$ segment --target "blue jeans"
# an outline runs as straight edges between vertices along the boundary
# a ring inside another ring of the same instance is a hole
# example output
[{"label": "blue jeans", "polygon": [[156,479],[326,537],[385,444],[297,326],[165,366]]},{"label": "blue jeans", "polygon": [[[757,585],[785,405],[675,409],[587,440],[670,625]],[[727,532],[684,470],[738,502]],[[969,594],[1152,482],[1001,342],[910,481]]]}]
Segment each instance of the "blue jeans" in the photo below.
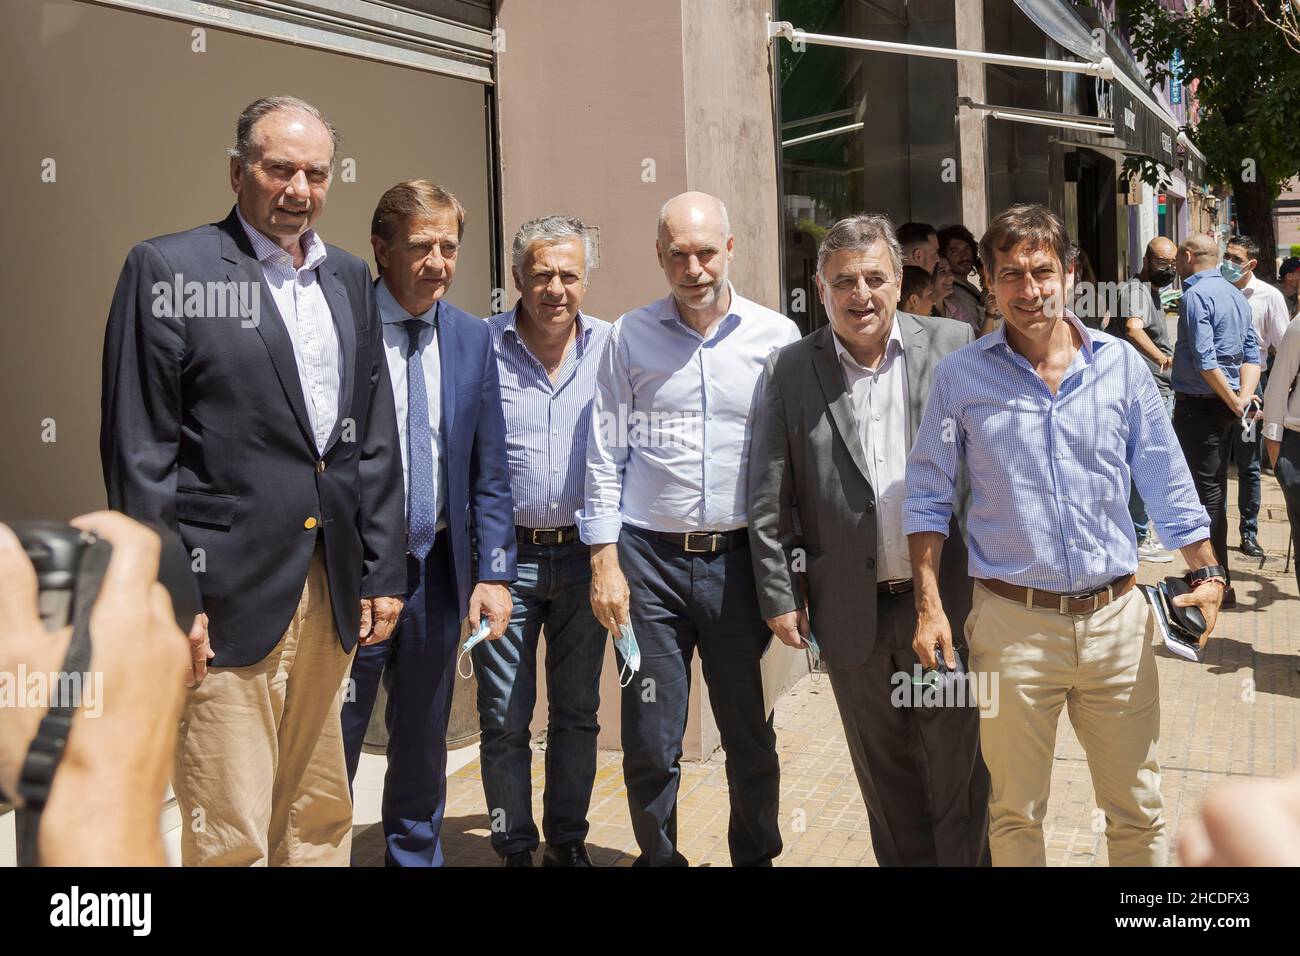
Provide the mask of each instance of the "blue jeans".
[{"label": "blue jeans", "polygon": [[480,761],[493,847],[500,856],[537,849],[540,840],[532,814],[530,724],[536,699],[538,638],[543,626],[546,632],[547,695],[549,712],[543,805],[543,832],[549,845],[586,839],[589,827],[587,819],[595,773],[598,726],[599,685],[607,635],[590,610],[590,549],[578,541],[554,547],[519,543],[516,582],[510,586],[514,607],[509,627],[501,639],[478,643],[471,651],[478,686],[477,701],[481,730]]},{"label": "blue jeans", "polygon": [[[1129,506],[1130,514],[1133,521],[1136,538],[1140,544],[1147,536],[1149,532],[1149,519],[1145,504],[1136,486],[1131,484],[1131,490]],[[1161,396],[1171,420],[1173,415],[1174,401],[1174,394],[1162,391]]]}]

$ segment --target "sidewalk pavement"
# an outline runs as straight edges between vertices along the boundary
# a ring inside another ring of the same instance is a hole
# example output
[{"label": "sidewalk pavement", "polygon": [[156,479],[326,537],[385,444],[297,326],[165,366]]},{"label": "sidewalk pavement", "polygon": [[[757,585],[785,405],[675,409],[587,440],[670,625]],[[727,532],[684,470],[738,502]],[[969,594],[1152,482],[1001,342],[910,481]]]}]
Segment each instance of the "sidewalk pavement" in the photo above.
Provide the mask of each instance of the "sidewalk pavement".
[{"label": "sidewalk pavement", "polygon": [[[1300,765],[1297,736],[1300,726],[1300,599],[1293,571],[1283,574],[1288,532],[1284,504],[1275,479],[1265,475],[1259,539],[1268,554],[1262,562],[1234,551],[1231,558],[1239,607],[1223,613],[1203,664],[1194,664],[1157,650],[1162,699],[1161,780],[1170,832],[1176,835],[1183,820],[1193,815],[1208,787],[1230,776],[1278,776]],[[777,704],[775,722],[782,768],[781,826],[785,848],[776,865],[875,866],[865,809],[856,783],[828,678],[814,674],[805,678]],[[1063,713],[1057,745],[1045,835],[1049,865],[1106,865],[1104,821],[1097,808],[1083,750]],[[726,839],[728,801],[723,759],[720,751],[704,762],[682,764],[678,825],[681,850],[693,865],[729,866]],[[450,775],[443,844],[449,866],[495,866],[477,754],[462,751],[452,757],[466,763]],[[595,865],[629,866],[638,854],[630,827],[619,752],[600,752],[590,817],[589,851]],[[373,810],[363,814],[361,796],[353,849],[358,865],[382,865],[382,835]],[[540,826],[544,739],[536,741],[533,768],[535,818]],[[1180,555],[1172,565],[1141,564],[1139,580],[1147,584],[1184,569]],[[1230,508],[1231,545],[1237,544],[1235,506]],[[1235,480],[1230,482],[1229,501],[1236,504]]]}]

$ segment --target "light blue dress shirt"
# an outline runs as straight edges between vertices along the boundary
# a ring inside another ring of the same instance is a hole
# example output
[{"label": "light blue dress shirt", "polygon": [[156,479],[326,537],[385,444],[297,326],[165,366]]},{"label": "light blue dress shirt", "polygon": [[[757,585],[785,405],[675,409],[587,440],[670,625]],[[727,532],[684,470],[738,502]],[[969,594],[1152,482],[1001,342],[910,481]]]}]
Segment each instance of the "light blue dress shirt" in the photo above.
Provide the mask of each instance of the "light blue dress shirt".
[{"label": "light blue dress shirt", "polygon": [[798,327],[786,317],[744,298],[730,286],[730,311],[705,338],[681,320],[671,295],[622,316],[613,327],[600,362],[588,444],[585,511],[575,515],[583,542],[592,544],[616,542],[622,523],[661,532],[726,531],[747,525],[746,474],[755,392],[769,353],[799,339]]},{"label": "light blue dress shirt", "polygon": [[428,325],[421,333],[419,344],[425,377],[431,432],[434,438],[433,480],[438,493],[435,509],[437,531],[446,527],[446,488],[443,463],[447,452],[441,426],[442,401],[440,351],[434,322],[438,303],[419,316],[411,316],[394,298],[382,277],[376,286],[378,310],[383,327],[384,348],[393,390],[403,471],[405,501],[409,492],[409,453],[407,428],[408,408],[407,355],[409,336],[403,323],[412,318],[422,319]]},{"label": "light blue dress shirt", "polygon": [[1175,391],[1195,395],[1211,395],[1215,392],[1200,372],[1220,368],[1234,391],[1240,388],[1240,366],[1245,363],[1258,365],[1260,361],[1259,347],[1249,303],[1239,290],[1225,279],[1217,268],[1199,272],[1185,280],[1179,307],[1178,334],[1174,349],[1171,381]]},{"label": "light blue dress shirt", "polygon": [[532,528],[552,528],[570,526],[583,503],[586,468],[586,449],[598,365],[611,329],[610,323],[578,312],[574,340],[552,382],[541,362],[531,352],[517,332],[518,305],[489,319],[500,382],[515,525]]},{"label": "light blue dress shirt", "polygon": [[1078,593],[1098,588],[1137,569],[1137,546],[1128,504],[1131,478],[1143,498],[1163,544],[1173,550],[1208,538],[1210,521],[1197,496],[1191,476],[1155,382],[1136,350],[1104,332],[1088,329],[1070,313],[1065,316],[1083,339],[1055,396],[1027,360],[1006,343],[1005,325],[946,357],[936,366],[931,392],[907,466],[904,533],[948,532],[957,462],[964,459],[972,489],[967,526],[970,575],[1060,593]]}]

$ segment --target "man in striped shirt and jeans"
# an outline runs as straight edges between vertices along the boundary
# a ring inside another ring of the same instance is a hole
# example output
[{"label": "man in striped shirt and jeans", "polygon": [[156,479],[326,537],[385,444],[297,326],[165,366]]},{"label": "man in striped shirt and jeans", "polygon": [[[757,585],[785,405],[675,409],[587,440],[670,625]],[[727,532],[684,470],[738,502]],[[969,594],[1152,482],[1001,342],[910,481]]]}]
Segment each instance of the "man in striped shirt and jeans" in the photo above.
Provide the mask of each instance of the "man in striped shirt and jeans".
[{"label": "man in striped shirt and jeans", "polygon": [[[1064,307],[1069,269],[1065,263],[1068,240],[1061,220],[1042,206],[1013,206],[993,221],[979,248],[1005,325],[941,361],[908,464],[904,530],[908,534],[918,615],[914,648],[927,668],[939,654],[953,667],[952,637],[937,585],[939,557],[949,526],[958,464],[964,462],[972,493],[967,526],[970,574],[976,581],[972,611],[965,624],[971,671],[998,684],[981,702],[981,749],[991,775],[990,844],[994,865],[1042,865],[1046,859],[1042,832],[1060,711],[1064,705],[1087,756],[1099,805],[1104,812],[1111,865],[1163,865],[1167,848],[1156,756],[1160,730],[1159,691],[1152,647],[1153,621],[1141,590],[1135,587],[1137,544],[1127,506],[1131,481],[1137,487],[1165,545],[1182,550],[1197,587],[1175,603],[1197,605],[1213,630],[1225,582],[1209,542],[1209,524],[1154,381],[1137,353],[1103,332],[1088,329]],[[979,680],[981,695],[993,684]]]},{"label": "man in striped shirt and jeans", "polygon": [[585,847],[588,809],[595,775],[599,684],[606,634],[590,609],[590,555],[571,522],[583,505],[586,447],[598,363],[611,326],[579,311],[594,254],[591,232],[576,217],[548,216],[525,223],[514,236],[511,268],[520,299],[514,308],[489,320],[499,374],[518,547],[517,579],[510,586],[514,609],[505,636],[478,644],[471,651],[478,681],[482,773],[494,847],[507,866],[531,866],[539,835],[532,816],[530,725],[536,697],[536,659],[539,634],[545,628],[549,723],[546,756],[543,832],[547,841],[544,866],[591,866]]}]

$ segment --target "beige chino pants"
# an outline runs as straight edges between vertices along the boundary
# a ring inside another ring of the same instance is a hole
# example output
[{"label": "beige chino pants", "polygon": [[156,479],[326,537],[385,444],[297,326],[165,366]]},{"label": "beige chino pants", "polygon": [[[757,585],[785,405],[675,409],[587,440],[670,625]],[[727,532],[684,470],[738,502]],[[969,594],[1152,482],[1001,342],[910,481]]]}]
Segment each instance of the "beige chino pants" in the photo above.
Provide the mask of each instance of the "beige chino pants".
[{"label": "beige chino pants", "polygon": [[1105,815],[1109,861],[1112,866],[1164,866],[1168,849],[1156,752],[1160,730],[1159,688],[1152,643],[1154,625],[1143,593],[1137,586],[1117,601],[1091,614],[1065,615],[1005,599],[976,584],[972,612],[965,625],[972,671],[980,675],[979,687],[996,680],[996,693],[981,701],[981,749],[991,776],[990,843],[993,865],[1044,866],[1043,821],[1048,801],[1057,727],[1063,705],[1085,751],[1098,804]]},{"label": "beige chino pants", "polygon": [[173,785],[182,817],[181,861],[185,866],[349,865],[353,812],[343,752],[340,712],[353,655],[342,650],[335,629],[322,550],[319,545],[311,561],[300,603],[282,639],[265,659],[247,667],[213,668],[190,698],[181,722]]}]

